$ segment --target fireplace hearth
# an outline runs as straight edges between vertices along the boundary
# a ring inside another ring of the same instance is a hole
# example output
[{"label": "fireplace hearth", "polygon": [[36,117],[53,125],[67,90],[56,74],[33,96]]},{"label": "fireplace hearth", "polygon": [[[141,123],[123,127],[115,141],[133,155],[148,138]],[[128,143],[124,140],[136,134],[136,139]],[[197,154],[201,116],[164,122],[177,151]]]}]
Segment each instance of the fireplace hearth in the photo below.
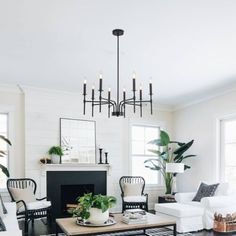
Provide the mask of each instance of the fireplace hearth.
[{"label": "fireplace hearth", "polygon": [[76,198],[86,193],[92,192],[94,194],[101,194],[106,195],[107,181],[107,175],[106,171],[47,171],[47,197],[52,203],[52,215],[53,219],[68,216],[67,207],[76,203]]}]

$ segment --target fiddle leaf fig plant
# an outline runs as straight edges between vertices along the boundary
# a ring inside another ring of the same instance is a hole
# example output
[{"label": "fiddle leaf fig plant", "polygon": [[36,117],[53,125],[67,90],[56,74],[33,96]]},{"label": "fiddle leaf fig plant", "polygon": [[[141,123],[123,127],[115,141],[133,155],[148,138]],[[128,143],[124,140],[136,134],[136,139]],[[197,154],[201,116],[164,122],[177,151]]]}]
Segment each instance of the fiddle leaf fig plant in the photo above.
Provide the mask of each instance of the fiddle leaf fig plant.
[{"label": "fiddle leaf fig plant", "polygon": [[[4,166],[5,165],[0,164],[0,168],[4,174],[8,177],[10,176],[8,169]],[[10,141],[11,140],[9,140],[5,137],[2,135],[0,135],[0,139],[7,143],[8,145],[12,145]],[[7,153],[5,151],[1,150],[0,151],[0,157],[4,157]]]},{"label": "fiddle leaf fig plant", "polygon": [[[166,190],[166,194],[170,194],[172,186],[173,176],[177,174],[173,173],[167,173],[166,170],[166,163],[180,163],[184,160],[188,158],[196,156],[197,155],[185,155],[185,152],[189,150],[189,148],[193,145],[194,141],[195,140],[192,140],[186,143],[175,141],[171,141],[169,136],[167,132],[163,131],[160,131],[160,137],[161,138],[150,141],[149,144],[151,144],[156,145],[157,149],[149,149],[149,151],[157,155],[157,157],[155,158],[151,158],[144,161],[145,165],[145,167],[150,169],[151,170],[160,171],[161,175],[162,175],[165,182]],[[191,167],[185,164],[183,169],[190,169]]]}]

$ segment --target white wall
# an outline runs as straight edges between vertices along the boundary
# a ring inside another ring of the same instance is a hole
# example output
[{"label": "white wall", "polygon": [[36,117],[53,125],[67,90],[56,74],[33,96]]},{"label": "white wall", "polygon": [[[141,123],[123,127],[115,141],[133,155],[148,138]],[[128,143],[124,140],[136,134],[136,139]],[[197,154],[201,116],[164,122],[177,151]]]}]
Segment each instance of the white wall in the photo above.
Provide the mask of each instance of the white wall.
[{"label": "white wall", "polygon": [[[26,176],[34,178],[38,183],[40,178],[40,170],[39,159],[45,155],[50,146],[59,144],[59,117],[72,118],[96,120],[96,132],[97,144],[109,151],[109,159],[111,166],[110,176],[108,176],[108,193],[117,196],[120,206],[120,191],[118,181],[121,176],[129,174],[129,168],[128,163],[130,150],[129,149],[129,127],[132,122],[158,123],[161,122],[165,124],[166,129],[170,132],[172,132],[172,116],[170,111],[155,111],[153,116],[149,116],[149,108],[148,113],[144,112],[143,118],[139,118],[131,113],[126,119],[117,117],[107,118],[107,111],[100,114],[96,113],[94,119],[91,116],[91,106],[87,107],[87,116],[82,116],[82,98],[80,95],[73,93],[67,93],[58,91],[38,89],[26,87],[24,88],[25,100],[25,168]],[[158,191],[164,193],[164,189],[158,189],[154,188],[148,190],[150,194],[150,206],[153,207],[153,203],[157,200]]]},{"label": "white wall", "polygon": [[219,148],[217,141],[217,124],[218,119],[232,114],[236,114],[236,90],[227,94],[219,96],[185,108],[178,110],[173,113],[173,119],[174,139],[181,141],[189,141],[193,138],[195,141],[188,154],[196,154],[198,155],[185,163],[189,163],[192,168],[184,173],[178,176],[177,180],[179,187],[179,191],[188,191],[195,190],[198,184],[202,180],[206,180],[212,182],[219,181],[219,161],[217,149]]}]

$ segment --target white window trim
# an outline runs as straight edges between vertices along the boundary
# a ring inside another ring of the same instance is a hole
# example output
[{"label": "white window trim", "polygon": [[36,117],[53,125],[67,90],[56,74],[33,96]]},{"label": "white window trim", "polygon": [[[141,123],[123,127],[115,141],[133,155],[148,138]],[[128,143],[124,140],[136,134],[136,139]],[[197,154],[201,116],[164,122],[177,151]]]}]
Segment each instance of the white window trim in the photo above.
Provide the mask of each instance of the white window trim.
[{"label": "white window trim", "polygon": [[225,182],[225,163],[224,150],[224,146],[222,140],[224,140],[223,134],[222,123],[222,122],[231,120],[236,119],[236,113],[231,113],[233,114],[223,116],[216,119],[216,158],[216,175],[217,181],[221,182]]},{"label": "white window trim", "polygon": [[[129,121],[129,132],[128,136],[129,142],[129,156],[128,167],[128,171],[131,176],[132,172],[132,126],[139,126],[156,127],[160,127],[161,130],[165,130],[166,124],[165,126],[165,122],[161,121]],[[145,186],[147,190],[152,189],[159,190],[163,190],[165,187],[163,178],[160,173],[158,173],[160,177],[160,182],[157,184],[146,184]]]},{"label": "white window trim", "polygon": [[[12,145],[9,149],[8,152],[8,169],[10,173],[14,173],[15,166],[14,163],[14,159],[12,158],[10,158],[15,156],[15,150],[14,146],[15,140],[15,131],[14,133],[15,124],[14,120],[15,114],[15,110],[13,106],[8,106],[0,105],[0,113],[4,113],[8,114],[8,139],[11,141]],[[0,188],[0,193],[3,193],[8,192],[7,189],[8,188]]]}]

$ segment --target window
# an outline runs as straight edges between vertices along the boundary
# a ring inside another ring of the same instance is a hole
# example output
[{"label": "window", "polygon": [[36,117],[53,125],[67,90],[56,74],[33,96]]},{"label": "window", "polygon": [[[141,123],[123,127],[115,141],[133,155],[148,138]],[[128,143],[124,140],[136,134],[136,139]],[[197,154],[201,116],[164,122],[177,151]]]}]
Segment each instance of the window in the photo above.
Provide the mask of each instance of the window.
[{"label": "window", "polygon": [[157,139],[159,136],[160,127],[150,126],[134,125],[133,124],[131,133],[132,133],[131,137],[132,145],[132,152],[131,159],[132,165],[131,169],[132,175],[141,176],[145,178],[146,185],[147,184],[158,184],[160,181],[160,176],[158,171],[153,171],[145,167],[144,161],[155,156],[156,155],[148,150],[151,149],[157,149],[156,145],[147,144],[152,140]]},{"label": "window", "polygon": [[[3,135],[4,137],[8,137],[8,114],[0,113],[0,135]],[[6,188],[6,182],[7,178],[6,177],[2,172],[0,169],[0,188]],[[0,157],[0,164],[5,165],[3,166],[8,167],[8,155],[3,155],[5,156]],[[8,149],[8,147],[7,143],[1,140],[0,141],[0,150],[1,150],[7,153]]]},{"label": "window", "polygon": [[221,123],[221,174],[222,180],[229,183],[232,189],[236,190],[236,116],[234,119],[222,120]]}]

